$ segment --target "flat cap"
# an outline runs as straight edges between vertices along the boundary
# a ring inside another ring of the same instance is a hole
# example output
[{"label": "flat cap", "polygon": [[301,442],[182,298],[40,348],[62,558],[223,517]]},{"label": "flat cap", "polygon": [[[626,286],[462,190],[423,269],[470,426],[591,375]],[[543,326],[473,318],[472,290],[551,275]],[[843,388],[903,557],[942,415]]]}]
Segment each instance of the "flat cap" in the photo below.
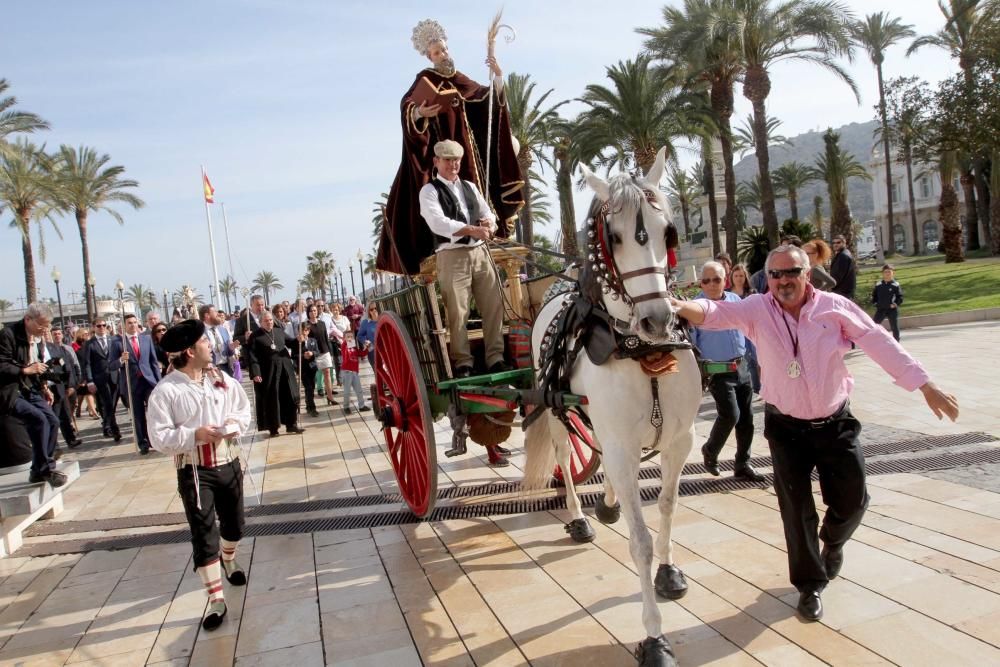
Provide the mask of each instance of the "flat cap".
[{"label": "flat cap", "polygon": [[176,353],[187,349],[195,345],[201,337],[205,335],[206,327],[202,321],[190,319],[178,323],[170,327],[166,332],[160,341],[160,345],[163,350],[168,353]]},{"label": "flat cap", "polygon": [[436,143],[434,147],[435,156],[439,158],[462,158],[464,155],[464,149],[458,142],[451,140],[444,140]]}]

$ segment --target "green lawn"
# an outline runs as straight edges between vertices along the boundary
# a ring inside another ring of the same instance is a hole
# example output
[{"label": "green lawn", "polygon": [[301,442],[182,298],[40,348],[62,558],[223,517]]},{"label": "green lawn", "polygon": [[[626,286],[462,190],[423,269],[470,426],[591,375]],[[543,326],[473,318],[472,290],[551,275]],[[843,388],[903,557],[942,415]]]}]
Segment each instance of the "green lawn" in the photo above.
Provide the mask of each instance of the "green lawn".
[{"label": "green lawn", "polygon": [[[944,312],[962,311],[1000,306],[1000,257],[990,257],[988,251],[979,250],[968,254],[965,263],[945,264],[943,255],[912,257],[895,256],[888,261],[896,267],[896,278],[904,292],[904,302],[900,309],[900,316],[930,314]],[[870,263],[859,267],[856,299],[870,313],[874,313],[874,307],[869,304],[872,287],[881,279],[881,267]]]}]

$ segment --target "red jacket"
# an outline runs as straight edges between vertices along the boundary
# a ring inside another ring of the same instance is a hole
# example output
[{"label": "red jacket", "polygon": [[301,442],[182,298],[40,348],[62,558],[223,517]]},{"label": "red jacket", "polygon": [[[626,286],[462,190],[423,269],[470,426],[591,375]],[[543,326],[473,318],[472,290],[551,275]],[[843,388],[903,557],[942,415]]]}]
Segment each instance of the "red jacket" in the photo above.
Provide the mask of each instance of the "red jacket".
[{"label": "red jacket", "polygon": [[360,351],[356,344],[354,348],[349,348],[346,340],[342,343],[341,354],[341,371],[351,371],[357,373],[359,372],[359,357]]}]

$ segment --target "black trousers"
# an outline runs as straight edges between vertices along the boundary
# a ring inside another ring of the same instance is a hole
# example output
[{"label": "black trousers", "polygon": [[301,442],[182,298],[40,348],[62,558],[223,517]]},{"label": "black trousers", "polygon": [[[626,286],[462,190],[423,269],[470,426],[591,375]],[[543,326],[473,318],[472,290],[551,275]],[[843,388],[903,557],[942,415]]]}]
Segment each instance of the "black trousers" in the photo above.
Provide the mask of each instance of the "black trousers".
[{"label": "black trousers", "polygon": [[752,409],[753,390],[747,361],[742,360],[737,372],[713,374],[709,381],[709,389],[717,406],[717,416],[705,445],[705,451],[714,457],[718,456],[735,426],[737,452],[734,460],[737,467],[748,463],[754,430]]},{"label": "black trousers", "polygon": [[23,422],[32,444],[32,451],[31,472],[37,474],[44,474],[55,468],[55,462],[53,456],[56,447],[59,423],[58,418],[41,393],[34,391],[16,397],[11,414],[20,418]]},{"label": "black trousers", "polygon": [[304,388],[306,409],[311,412],[316,410],[315,397],[317,369],[312,362],[303,359],[302,370],[302,376],[300,379]]},{"label": "black trousers", "polygon": [[190,465],[177,470],[178,487],[192,535],[193,559],[195,569],[209,564],[220,556],[220,536],[229,541],[238,541],[242,538],[244,525],[243,476],[240,462],[236,460],[229,463],[210,468],[198,467],[201,509],[197,508],[197,498],[193,470]]},{"label": "black trousers", "polygon": [[[819,539],[831,547],[842,547],[860,524],[869,500],[866,488],[864,458],[858,439],[862,426],[846,405],[823,424],[791,418],[780,414],[768,404],[765,409],[765,437],[769,443],[773,465],[775,491],[777,495],[786,541],[791,583],[801,592],[821,591],[829,581],[820,552]],[[812,493],[811,474],[814,468],[818,473],[822,497],[827,509],[818,533],[819,520]]]},{"label": "black trousers", "polygon": [[898,309],[894,308],[883,309],[881,308],[877,308],[873,319],[876,324],[879,324],[888,317],[893,336],[897,342],[900,340],[900,334],[898,324]]},{"label": "black trousers", "polygon": [[115,413],[118,396],[117,386],[107,381],[101,382],[95,382],[97,393],[97,400],[102,419],[102,430],[105,435],[113,435],[120,432]]},{"label": "black trousers", "polygon": [[76,432],[73,426],[70,403],[66,396],[66,388],[60,388],[60,391],[53,391],[55,399],[52,408],[59,421],[59,428],[65,441],[68,444],[76,439]]},{"label": "black trousers", "polygon": [[[132,380],[131,389],[131,400],[126,400],[126,393],[122,393],[123,404],[129,409],[138,444],[141,450],[148,450],[150,446],[148,435],[146,409],[154,386],[149,384],[142,376]],[[135,408],[131,409],[133,399]]]}]

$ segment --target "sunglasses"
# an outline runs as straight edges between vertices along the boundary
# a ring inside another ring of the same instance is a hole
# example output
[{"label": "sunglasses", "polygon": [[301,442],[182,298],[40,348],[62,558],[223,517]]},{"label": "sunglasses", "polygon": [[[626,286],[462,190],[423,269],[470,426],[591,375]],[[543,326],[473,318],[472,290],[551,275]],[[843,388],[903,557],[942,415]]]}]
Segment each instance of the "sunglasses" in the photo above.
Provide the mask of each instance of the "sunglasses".
[{"label": "sunglasses", "polygon": [[712,278],[702,278],[700,282],[702,285],[711,284],[718,284],[722,282],[722,278],[718,277]]},{"label": "sunglasses", "polygon": [[785,277],[799,277],[803,271],[803,267],[794,267],[789,269],[769,270],[768,273],[769,277],[776,280]]},{"label": "sunglasses", "polygon": [[95,328],[102,328],[106,327],[106,324],[102,323],[98,323],[100,324],[94,324]]}]

